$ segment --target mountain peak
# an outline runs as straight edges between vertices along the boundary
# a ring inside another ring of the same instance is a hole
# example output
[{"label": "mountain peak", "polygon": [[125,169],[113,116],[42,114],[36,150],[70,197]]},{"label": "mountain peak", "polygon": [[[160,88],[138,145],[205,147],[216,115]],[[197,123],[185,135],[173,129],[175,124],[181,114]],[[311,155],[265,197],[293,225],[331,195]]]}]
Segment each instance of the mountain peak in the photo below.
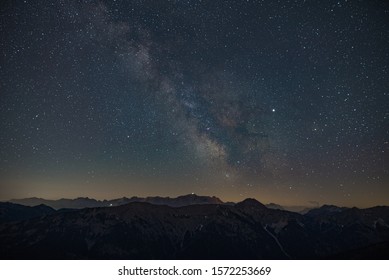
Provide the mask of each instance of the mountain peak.
[{"label": "mountain peak", "polygon": [[241,206],[250,207],[255,207],[266,208],[266,206],[257,200],[252,198],[248,198],[244,200],[243,201],[238,203],[237,205]]}]

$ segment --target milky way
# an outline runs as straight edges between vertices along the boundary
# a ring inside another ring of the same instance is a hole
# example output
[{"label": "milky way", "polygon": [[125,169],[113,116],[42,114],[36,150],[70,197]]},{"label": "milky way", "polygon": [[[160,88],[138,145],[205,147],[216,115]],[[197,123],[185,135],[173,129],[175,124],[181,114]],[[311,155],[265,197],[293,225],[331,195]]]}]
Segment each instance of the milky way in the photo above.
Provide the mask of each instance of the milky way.
[{"label": "milky way", "polygon": [[329,203],[364,206],[389,203],[388,174],[388,118],[389,6],[380,1],[147,1],[38,1],[11,1],[1,4],[1,81],[0,114],[1,118],[0,151],[1,198],[36,196],[52,198],[82,196],[102,198],[137,195],[175,195],[193,192],[219,196],[224,199],[236,201],[248,196],[255,197],[262,201],[289,204]]}]

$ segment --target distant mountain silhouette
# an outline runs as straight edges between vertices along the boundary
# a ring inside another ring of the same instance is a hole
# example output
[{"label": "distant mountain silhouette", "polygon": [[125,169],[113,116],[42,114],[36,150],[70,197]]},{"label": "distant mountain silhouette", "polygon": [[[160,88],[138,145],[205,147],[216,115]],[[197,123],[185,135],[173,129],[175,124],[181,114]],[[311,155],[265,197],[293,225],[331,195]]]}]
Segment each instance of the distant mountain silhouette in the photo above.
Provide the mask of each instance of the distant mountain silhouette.
[{"label": "distant mountain silhouette", "polygon": [[[318,259],[389,258],[389,207],[375,207],[366,209],[350,208],[337,208],[325,206],[305,215],[278,209],[270,209],[263,204],[253,199],[248,199],[230,206],[219,203],[190,205],[181,207],[173,207],[142,202],[133,202],[119,206],[53,211],[37,216],[32,215],[28,220],[10,222],[5,219],[0,225],[0,258],[5,259]],[[183,196],[179,201],[186,201],[199,198]],[[28,210],[35,211],[33,207],[27,207]]]},{"label": "distant mountain silhouette", "polygon": [[[189,194],[187,195],[179,196],[175,198],[154,196],[156,197],[138,197],[134,196],[130,198],[125,197],[109,200],[98,200],[86,197],[81,197],[74,199],[67,199],[63,198],[58,200],[49,200],[35,197],[31,198],[15,199],[10,200],[9,202],[28,206],[35,206],[43,204],[56,209],[77,209],[101,207],[119,206],[134,202],[146,202],[158,205],[165,205],[173,207],[178,207],[199,204],[215,204],[234,205],[237,203],[231,202],[225,202],[214,196],[200,196],[193,194]],[[304,214],[314,208],[308,208],[305,206],[282,206],[274,203],[270,203],[265,206],[272,209],[285,210]]]},{"label": "distant mountain silhouette", "polygon": [[304,214],[313,209],[317,209],[315,208],[310,208],[306,206],[283,206],[278,204],[272,203],[268,203],[270,204],[266,204],[266,208],[267,207],[271,209],[286,210],[292,212],[298,212],[296,213]]},{"label": "distant mountain silhouette", "polygon": [[345,210],[350,209],[345,207],[340,207],[332,205],[323,205],[322,207],[318,208],[311,209],[306,212],[306,215],[313,217],[319,216],[320,217],[326,215],[337,213],[339,213]]},{"label": "distant mountain silhouette", "polygon": [[274,203],[268,203],[270,204],[266,204],[266,207],[270,209],[273,209],[284,210],[286,209],[282,206]]},{"label": "distant mountain silhouette", "polygon": [[15,204],[7,202],[4,203],[0,202],[0,223],[25,220],[50,214],[55,213],[55,210],[43,204],[32,207]]},{"label": "distant mountain silhouette", "polygon": [[125,197],[111,200],[104,200],[102,201],[84,197],[73,199],[45,200],[47,199],[36,198],[16,199],[10,200],[11,203],[19,204],[29,206],[34,206],[42,204],[47,205],[55,209],[59,209],[63,208],[70,209],[77,209],[88,208],[103,207],[118,206],[127,204],[133,202],[147,202],[152,204],[161,205],[165,205],[173,207],[178,207],[197,204],[224,204],[219,198],[212,196],[213,197],[205,196],[200,196],[193,194],[188,195],[180,196],[175,198],[165,197],[145,197],[147,198],[135,197],[136,196],[129,198]]},{"label": "distant mountain silhouette", "polygon": [[58,200],[49,200],[40,198],[32,197],[34,198],[17,199],[13,199],[8,202],[29,206],[34,206],[42,204],[46,205],[55,209],[68,208],[78,209],[100,207],[107,206],[109,205],[105,205],[100,201],[86,197],[81,197],[74,199],[67,199],[63,198]]}]

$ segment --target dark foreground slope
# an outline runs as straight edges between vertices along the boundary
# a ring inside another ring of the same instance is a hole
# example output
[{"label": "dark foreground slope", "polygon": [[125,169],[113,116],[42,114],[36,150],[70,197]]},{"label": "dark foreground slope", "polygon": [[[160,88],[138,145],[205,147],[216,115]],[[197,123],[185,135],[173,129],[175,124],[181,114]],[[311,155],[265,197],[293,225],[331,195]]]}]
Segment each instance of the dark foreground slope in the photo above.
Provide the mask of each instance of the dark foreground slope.
[{"label": "dark foreground slope", "polygon": [[2,259],[290,259],[353,258],[388,258],[389,254],[386,249],[389,239],[389,207],[379,207],[367,209],[341,209],[335,212],[324,209],[311,215],[302,215],[286,211],[269,209],[255,200],[249,199],[235,205],[194,205],[176,208],[145,203],[132,203],[116,207],[86,209],[69,212],[60,212],[28,220],[0,224],[0,250]]}]

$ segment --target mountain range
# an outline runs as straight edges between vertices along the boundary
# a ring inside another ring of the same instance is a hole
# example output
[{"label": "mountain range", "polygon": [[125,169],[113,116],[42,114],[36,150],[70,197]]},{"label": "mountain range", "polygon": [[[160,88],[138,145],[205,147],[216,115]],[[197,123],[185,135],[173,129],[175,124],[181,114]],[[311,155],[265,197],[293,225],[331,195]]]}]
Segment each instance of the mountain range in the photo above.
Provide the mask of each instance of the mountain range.
[{"label": "mountain range", "polygon": [[[130,198],[125,197],[109,200],[98,200],[86,197],[80,197],[73,199],[66,199],[64,198],[56,200],[50,200],[36,197],[20,199],[13,199],[8,202],[28,206],[32,206],[45,205],[55,209],[80,209],[85,208],[108,207],[124,205],[133,202],[145,202],[158,205],[165,205],[173,207],[178,207],[199,204],[218,204],[233,205],[236,203],[230,202],[225,202],[214,196],[200,196],[193,194],[189,194],[187,195],[179,196],[175,198],[154,196],[156,197],[138,197],[134,196]],[[272,209],[287,210],[293,212],[298,212],[305,213],[312,209],[305,206],[282,206],[274,203],[270,203],[265,206]]]},{"label": "mountain range", "polygon": [[178,207],[197,204],[221,204],[225,203],[218,198],[213,196],[212,197],[206,196],[200,196],[193,194],[189,194],[187,195],[179,196],[175,198],[165,197],[158,197],[160,196],[142,198],[134,196],[130,198],[125,197],[109,200],[98,200],[85,197],[81,197],[74,199],[68,199],[50,200],[33,197],[34,198],[16,199],[11,200],[8,202],[28,206],[35,206],[43,204],[55,209],[67,208],[76,209],[102,207],[108,207],[124,205],[133,202],[145,202],[157,205],[165,205],[173,207]]},{"label": "mountain range", "polygon": [[[381,206],[364,209],[339,207],[326,205],[303,214],[277,209],[272,209],[253,199],[247,199],[237,204],[224,204],[212,196],[206,199],[191,197],[203,203],[175,207],[144,202],[132,202],[117,206],[58,210],[42,205],[32,207],[0,202],[0,259],[7,259],[389,259],[389,207]],[[183,198],[176,198],[181,204]],[[213,201],[217,203],[204,203]]]}]

